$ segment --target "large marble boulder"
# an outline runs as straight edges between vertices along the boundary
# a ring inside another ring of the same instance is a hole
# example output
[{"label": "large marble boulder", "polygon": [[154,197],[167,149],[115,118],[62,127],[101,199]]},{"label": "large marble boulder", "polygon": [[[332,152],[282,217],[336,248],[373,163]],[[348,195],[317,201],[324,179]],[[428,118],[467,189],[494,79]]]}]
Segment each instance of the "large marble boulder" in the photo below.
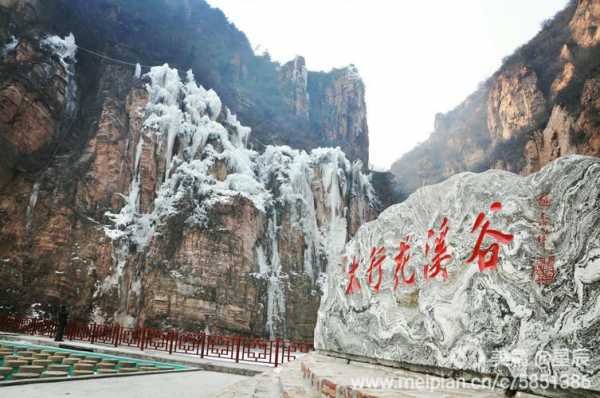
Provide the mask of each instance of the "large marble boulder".
[{"label": "large marble boulder", "polygon": [[389,208],[376,220],[363,225],[348,244],[338,264],[330,264],[326,291],[320,305],[315,340],[319,350],[403,364],[532,378],[544,375],[561,381],[578,379],[585,384],[576,386],[600,391],[598,373],[600,366],[600,238],[600,158],[569,156],[552,162],[538,173],[525,177],[496,169],[479,174],[467,173],[459,174],[437,185],[423,187],[402,203]]}]

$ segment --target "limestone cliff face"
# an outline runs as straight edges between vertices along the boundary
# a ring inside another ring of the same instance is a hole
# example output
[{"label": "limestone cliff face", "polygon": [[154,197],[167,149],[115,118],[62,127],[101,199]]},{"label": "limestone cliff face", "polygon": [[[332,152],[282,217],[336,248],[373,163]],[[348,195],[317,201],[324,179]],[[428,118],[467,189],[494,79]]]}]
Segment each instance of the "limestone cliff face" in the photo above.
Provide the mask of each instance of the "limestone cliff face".
[{"label": "limestone cliff face", "polygon": [[0,142],[3,148],[2,167],[0,173],[0,186],[6,185],[16,170],[33,170],[48,160],[56,143],[61,137],[61,131],[67,130],[75,115],[77,95],[77,89],[73,74],[73,66],[64,61],[60,55],[51,56],[51,44],[25,38],[18,42],[13,37],[4,49],[5,61],[0,67],[0,75],[5,76],[0,87]]},{"label": "limestone cliff face", "polygon": [[309,148],[316,143],[322,146],[339,146],[352,159],[360,159],[366,168],[369,160],[367,116],[365,98],[365,87],[356,69],[353,65],[340,69],[335,69],[328,73],[307,71],[303,57],[297,57],[279,68],[279,80],[286,106],[290,109],[297,121],[299,128],[309,131],[310,135],[294,137],[294,146],[305,148]]},{"label": "limestone cliff face", "polygon": [[455,110],[437,117],[435,129],[428,141],[406,154],[392,166],[401,193],[406,196],[422,185],[438,182],[460,171],[480,171],[492,168],[503,169],[523,174],[533,173],[560,156],[577,153],[596,156],[600,155],[598,143],[600,135],[598,120],[598,79],[600,75],[600,48],[597,30],[600,1],[596,0],[572,2],[551,21],[546,23],[539,34],[506,60],[502,68]]},{"label": "limestone cliff face", "polygon": [[493,140],[510,140],[520,133],[536,127],[543,119],[545,115],[545,100],[543,95],[537,87],[537,75],[525,66],[521,66],[515,69],[500,74],[494,82],[489,92],[487,120],[489,130]]},{"label": "limestone cliff face", "polygon": [[355,67],[350,66],[343,69],[333,71],[327,74],[323,73],[309,73],[309,92],[311,105],[310,122],[318,132],[319,130],[324,137],[324,143],[338,143],[345,152],[353,159],[360,159],[364,165],[368,165],[368,130],[366,114],[365,93],[365,87]]},{"label": "limestone cliff face", "polygon": [[600,3],[593,0],[582,0],[579,1],[572,20],[569,25],[573,33],[573,38],[577,44],[583,47],[593,47],[600,43]]},{"label": "limestone cliff face", "polygon": [[292,109],[295,115],[303,119],[308,120],[309,116],[309,109],[308,78],[308,72],[306,68],[305,61],[303,57],[298,56],[293,60],[283,65],[280,70],[280,82],[283,86],[284,96],[288,106]]},{"label": "limestone cliff face", "polygon": [[0,168],[3,183],[0,189],[0,312],[14,314],[49,313],[50,305],[63,301],[70,305],[75,319],[136,325],[171,327],[226,333],[311,339],[327,264],[362,223],[375,217],[377,198],[360,162],[352,163],[339,148],[317,148],[308,152],[284,146],[267,146],[260,153],[249,148],[251,129],[242,125],[214,91],[199,86],[191,69],[187,74],[165,65],[134,76],[135,68],[100,60],[75,48],[75,36],[58,37],[39,30],[18,33],[5,46],[0,65],[0,138],[4,144],[3,153],[12,154]]}]

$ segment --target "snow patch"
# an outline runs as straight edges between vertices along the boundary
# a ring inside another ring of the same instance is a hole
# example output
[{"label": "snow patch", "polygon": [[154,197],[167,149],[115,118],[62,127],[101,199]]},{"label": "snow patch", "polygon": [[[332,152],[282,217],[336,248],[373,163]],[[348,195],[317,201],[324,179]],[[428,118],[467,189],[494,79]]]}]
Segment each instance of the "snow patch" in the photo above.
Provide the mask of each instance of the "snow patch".
[{"label": "snow patch", "polygon": [[3,48],[2,52],[3,56],[6,56],[9,52],[13,51],[18,45],[19,41],[14,35],[12,36],[11,36],[10,40]]},{"label": "snow patch", "polygon": [[74,63],[76,62],[77,45],[76,44],[74,35],[71,33],[63,38],[55,35],[47,37],[41,41],[42,45],[49,47],[59,56],[63,64]]}]

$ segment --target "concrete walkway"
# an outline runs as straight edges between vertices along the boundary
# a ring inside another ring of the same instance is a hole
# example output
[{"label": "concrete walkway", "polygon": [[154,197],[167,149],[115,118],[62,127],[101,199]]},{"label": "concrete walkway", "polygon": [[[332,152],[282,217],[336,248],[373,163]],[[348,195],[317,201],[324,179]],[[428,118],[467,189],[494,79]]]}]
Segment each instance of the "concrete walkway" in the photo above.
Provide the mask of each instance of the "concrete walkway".
[{"label": "concrete walkway", "polygon": [[206,371],[198,371],[157,375],[146,375],[133,377],[97,379],[55,383],[33,384],[0,388],[0,396],[4,398],[56,398],[60,397],[79,398],[175,398],[204,398],[217,394],[230,385],[248,378],[244,376]]}]

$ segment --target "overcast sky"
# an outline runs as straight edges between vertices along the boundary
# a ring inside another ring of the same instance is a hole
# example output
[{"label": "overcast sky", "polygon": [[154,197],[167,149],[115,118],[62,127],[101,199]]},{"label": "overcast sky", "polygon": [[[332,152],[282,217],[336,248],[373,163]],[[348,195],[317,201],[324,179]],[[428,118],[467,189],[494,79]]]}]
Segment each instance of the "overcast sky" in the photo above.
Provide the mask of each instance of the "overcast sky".
[{"label": "overcast sky", "polygon": [[366,85],[368,121],[370,130],[370,162],[380,169],[389,167],[393,161],[427,138],[433,129],[434,116],[438,112],[446,112],[460,103],[484,80],[500,66],[502,58],[530,39],[539,31],[542,21],[552,16],[566,5],[567,0],[439,0],[417,1],[395,0],[207,0],[210,4],[221,9],[234,24],[247,35],[253,46],[268,50],[274,60],[286,62],[298,54],[306,58],[308,68],[312,70],[327,70],[352,63],[356,65]]}]

